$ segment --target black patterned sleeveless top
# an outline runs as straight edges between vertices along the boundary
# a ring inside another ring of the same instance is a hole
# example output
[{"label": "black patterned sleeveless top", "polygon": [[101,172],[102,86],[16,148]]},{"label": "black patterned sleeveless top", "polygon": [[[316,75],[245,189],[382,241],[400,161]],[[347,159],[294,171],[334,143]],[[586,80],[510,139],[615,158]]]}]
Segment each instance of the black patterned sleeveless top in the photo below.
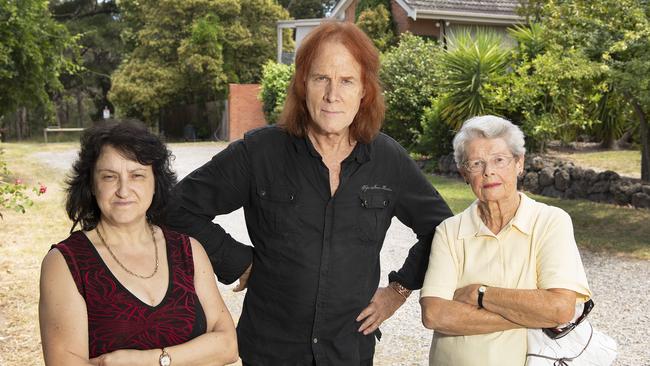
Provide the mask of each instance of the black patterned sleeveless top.
[{"label": "black patterned sleeveless top", "polygon": [[58,244],[52,246],[62,253],[79,291],[86,303],[88,319],[89,349],[90,358],[121,349],[135,349],[142,350],[162,348],[184,343],[206,332],[207,325],[205,315],[194,288],[194,265],[189,237],[163,228],[166,246],[169,269],[169,282],[167,291],[162,301],[157,306],[151,306],[143,302],[130,292],[115,278],[85,234],[79,231],[72,233],[70,237]]}]

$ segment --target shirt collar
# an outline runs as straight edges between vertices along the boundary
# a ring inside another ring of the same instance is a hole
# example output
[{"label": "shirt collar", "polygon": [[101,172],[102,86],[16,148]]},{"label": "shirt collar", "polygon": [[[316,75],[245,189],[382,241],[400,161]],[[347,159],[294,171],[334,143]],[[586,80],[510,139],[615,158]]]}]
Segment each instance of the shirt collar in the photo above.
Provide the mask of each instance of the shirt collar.
[{"label": "shirt collar", "polygon": [[[478,200],[475,200],[468,208],[461,213],[458,237],[459,240],[484,235],[493,235],[480,218],[478,214]],[[533,208],[535,201],[521,192],[517,192],[520,196],[520,203],[516,213],[510,223],[520,231],[526,235],[530,235],[532,231],[533,219],[534,219]]]},{"label": "shirt collar", "polygon": [[[316,158],[322,158],[318,152],[313,145],[310,139],[306,136],[302,138],[292,136],[292,142],[295,148],[298,153],[308,153],[312,156]],[[346,160],[353,159],[359,163],[364,163],[371,160],[372,152],[371,144],[365,144],[358,142],[350,155]]]}]

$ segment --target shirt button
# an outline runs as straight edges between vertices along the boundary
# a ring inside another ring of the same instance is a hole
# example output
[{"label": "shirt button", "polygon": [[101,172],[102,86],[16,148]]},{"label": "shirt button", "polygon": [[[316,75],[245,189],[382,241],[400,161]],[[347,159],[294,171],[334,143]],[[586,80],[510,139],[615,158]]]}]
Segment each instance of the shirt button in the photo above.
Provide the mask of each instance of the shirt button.
[{"label": "shirt button", "polygon": [[318,343],[318,339],[316,338],[314,338],[313,341],[314,344]]},{"label": "shirt button", "polygon": [[266,196],[266,191],[262,190],[261,192],[260,190],[260,195],[262,196]]}]

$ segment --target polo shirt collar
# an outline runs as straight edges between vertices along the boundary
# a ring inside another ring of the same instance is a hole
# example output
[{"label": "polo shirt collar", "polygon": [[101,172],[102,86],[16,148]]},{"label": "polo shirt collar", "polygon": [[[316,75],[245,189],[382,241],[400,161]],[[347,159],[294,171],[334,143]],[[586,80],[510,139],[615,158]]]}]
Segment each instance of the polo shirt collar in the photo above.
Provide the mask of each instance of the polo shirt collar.
[{"label": "polo shirt collar", "polygon": [[512,225],[514,226],[523,233],[527,235],[531,235],[532,233],[533,221],[535,217],[534,213],[535,201],[527,196],[523,192],[518,192],[521,198],[519,207],[512,221]]},{"label": "polo shirt collar", "polygon": [[[461,213],[458,237],[459,240],[485,235],[494,236],[479,217],[478,213],[478,205],[479,201],[475,200],[468,208]],[[535,201],[528,197],[523,192],[517,192],[520,196],[520,204],[510,224],[526,235],[530,235],[532,231],[533,219],[534,219],[533,210]]]}]

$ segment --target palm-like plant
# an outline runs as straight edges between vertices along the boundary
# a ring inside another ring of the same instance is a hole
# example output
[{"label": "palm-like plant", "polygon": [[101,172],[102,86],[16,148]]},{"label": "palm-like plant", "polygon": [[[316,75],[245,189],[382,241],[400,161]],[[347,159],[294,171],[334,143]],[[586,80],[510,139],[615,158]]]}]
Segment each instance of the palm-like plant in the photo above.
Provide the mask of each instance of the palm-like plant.
[{"label": "palm-like plant", "polygon": [[531,23],[526,26],[518,25],[508,29],[508,33],[517,43],[518,47],[519,59],[531,60],[546,50],[548,43],[545,37],[544,30],[539,23]]},{"label": "palm-like plant", "polygon": [[464,121],[474,116],[489,113],[498,113],[499,108],[484,89],[488,86],[497,84],[497,80],[505,75],[508,61],[509,51],[500,36],[495,33],[479,28],[473,35],[468,31],[461,32],[449,40],[449,47],[440,58],[441,89],[444,93],[441,113],[444,120],[454,129],[459,129]]}]

